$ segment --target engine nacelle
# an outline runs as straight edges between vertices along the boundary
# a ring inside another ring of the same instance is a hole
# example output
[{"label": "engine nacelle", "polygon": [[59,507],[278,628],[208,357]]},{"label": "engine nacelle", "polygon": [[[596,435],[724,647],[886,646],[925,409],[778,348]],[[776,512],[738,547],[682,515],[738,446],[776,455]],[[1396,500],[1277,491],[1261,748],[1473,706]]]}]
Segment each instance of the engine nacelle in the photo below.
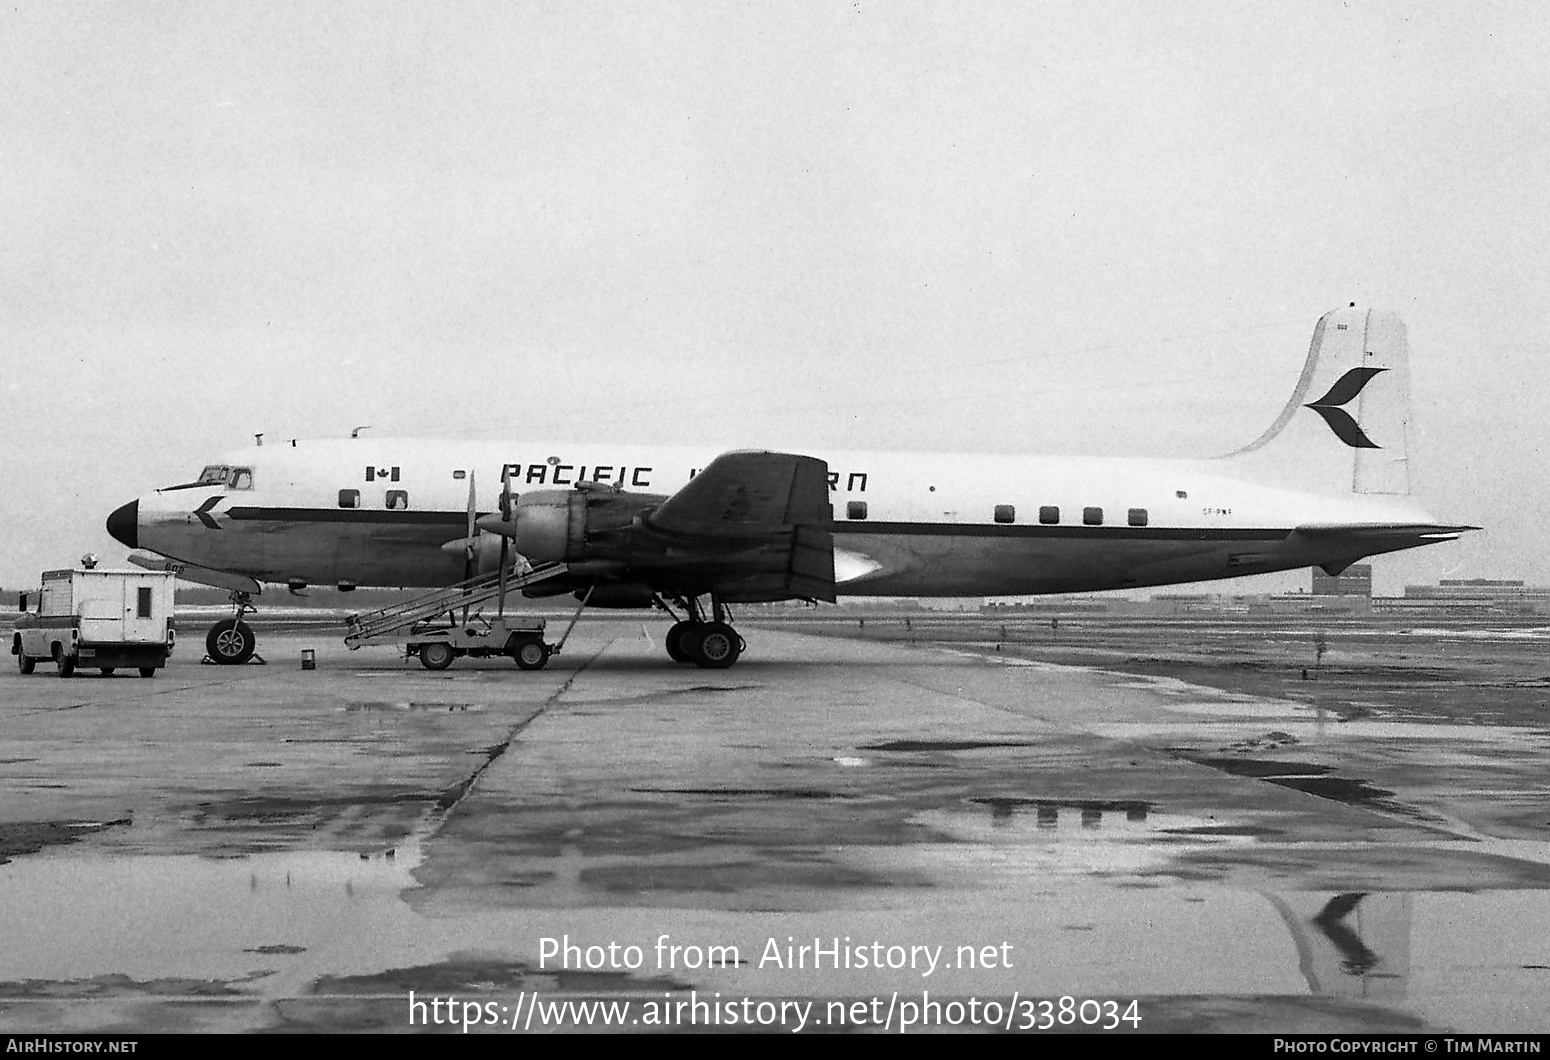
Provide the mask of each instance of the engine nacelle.
[{"label": "engine nacelle", "polygon": [[534,564],[579,559],[584,547],[587,518],[585,493],[573,490],[545,490],[522,494],[513,506],[510,535],[514,549]]},{"label": "engine nacelle", "polygon": [[579,600],[585,599],[591,607],[609,609],[633,609],[648,608],[654,606],[656,595],[649,586],[639,583],[623,583],[599,586],[593,590],[579,589],[572,594]]},{"label": "engine nacelle", "polygon": [[598,489],[542,490],[525,493],[515,499],[510,520],[502,520],[498,513],[478,519],[478,527],[512,538],[512,548],[532,563],[575,562],[590,559],[625,558],[610,551],[608,544],[598,542],[598,535],[630,527],[636,518],[665,500],[662,496]]}]

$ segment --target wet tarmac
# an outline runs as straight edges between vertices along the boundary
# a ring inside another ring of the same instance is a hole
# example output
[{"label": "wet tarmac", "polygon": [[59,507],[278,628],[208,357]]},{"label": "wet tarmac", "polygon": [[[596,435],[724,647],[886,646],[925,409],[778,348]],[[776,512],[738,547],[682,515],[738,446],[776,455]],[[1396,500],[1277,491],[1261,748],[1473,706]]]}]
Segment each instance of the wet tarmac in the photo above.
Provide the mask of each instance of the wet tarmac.
[{"label": "wet tarmac", "polygon": [[[1120,1030],[1546,1032],[1550,1022],[1550,726],[1439,722],[1375,708],[1350,720],[1309,701],[1206,688],[1175,676],[1123,674],[1046,663],[984,645],[887,644],[748,626],[749,653],[726,673],[678,667],[663,657],[660,623],[590,618],[545,671],[467,660],[433,674],[383,648],[348,653],[327,630],[262,634],[267,666],[215,668],[182,651],[158,678],[3,674],[0,688],[0,1028],[10,1031],[444,1030],[614,1025],[640,1031],[698,1023],[812,1030],[900,1028],[901,1022]],[[1543,646],[1511,641],[1512,666]],[[624,1009],[549,1008],[601,999]],[[300,670],[301,649],[317,651],[318,669]]]}]

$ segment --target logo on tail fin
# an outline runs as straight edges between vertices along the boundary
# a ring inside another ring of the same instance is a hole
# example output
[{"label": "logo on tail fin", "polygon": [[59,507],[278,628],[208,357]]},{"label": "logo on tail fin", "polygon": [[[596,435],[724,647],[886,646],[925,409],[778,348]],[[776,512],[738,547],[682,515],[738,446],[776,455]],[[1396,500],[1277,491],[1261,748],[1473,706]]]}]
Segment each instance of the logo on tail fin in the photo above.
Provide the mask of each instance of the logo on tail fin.
[{"label": "logo on tail fin", "polygon": [[1318,413],[1338,438],[1351,448],[1382,448],[1369,439],[1350,415],[1342,408],[1357,397],[1374,376],[1389,369],[1385,368],[1359,367],[1347,372],[1337,380],[1323,397],[1304,406]]}]

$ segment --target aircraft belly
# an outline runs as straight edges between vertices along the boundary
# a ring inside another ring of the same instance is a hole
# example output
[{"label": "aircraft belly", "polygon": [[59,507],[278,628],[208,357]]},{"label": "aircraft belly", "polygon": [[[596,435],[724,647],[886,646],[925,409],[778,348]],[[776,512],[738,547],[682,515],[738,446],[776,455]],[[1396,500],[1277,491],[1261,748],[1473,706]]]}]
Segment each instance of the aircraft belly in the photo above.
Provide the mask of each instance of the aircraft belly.
[{"label": "aircraft belly", "polygon": [[880,564],[876,570],[836,586],[840,595],[957,596],[1023,595],[1101,590],[1230,577],[1288,567],[1278,541],[1206,541],[1183,539],[1008,537],[945,534],[933,535],[844,534],[840,546]]},{"label": "aircraft belly", "polygon": [[162,519],[149,526],[142,527],[139,540],[142,546],[158,554],[180,562],[217,571],[238,573],[263,579],[264,536],[251,527],[227,525],[219,529],[208,528],[191,517]]},{"label": "aircraft belly", "polygon": [[301,579],[317,584],[346,581],[365,586],[437,587],[454,583],[464,578],[462,559],[440,550],[448,534],[443,526],[369,524],[321,528],[313,524],[270,522],[265,545],[265,576],[273,580]]},{"label": "aircraft belly", "polygon": [[328,525],[299,521],[249,520],[229,522],[220,530],[162,522],[146,547],[177,560],[221,571],[241,573],[269,583],[297,579],[317,586],[347,581],[358,585],[432,587],[455,583],[463,578],[463,563],[438,547],[447,538],[445,529],[432,526]]}]

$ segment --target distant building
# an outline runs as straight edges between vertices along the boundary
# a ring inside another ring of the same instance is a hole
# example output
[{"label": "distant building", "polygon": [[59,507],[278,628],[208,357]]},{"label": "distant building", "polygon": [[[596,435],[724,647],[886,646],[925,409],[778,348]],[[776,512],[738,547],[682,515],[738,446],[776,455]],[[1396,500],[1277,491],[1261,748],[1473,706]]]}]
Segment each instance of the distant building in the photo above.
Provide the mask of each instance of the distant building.
[{"label": "distant building", "polygon": [[1336,576],[1329,575],[1317,568],[1312,568],[1312,594],[1318,596],[1356,596],[1370,599],[1372,595],[1372,564],[1354,564]]},{"label": "distant building", "polygon": [[1523,614],[1550,613],[1550,587],[1528,586],[1520,580],[1472,579],[1442,579],[1438,585],[1417,585],[1405,587],[1402,604],[1409,607],[1431,607],[1455,609],[1485,610]]}]

